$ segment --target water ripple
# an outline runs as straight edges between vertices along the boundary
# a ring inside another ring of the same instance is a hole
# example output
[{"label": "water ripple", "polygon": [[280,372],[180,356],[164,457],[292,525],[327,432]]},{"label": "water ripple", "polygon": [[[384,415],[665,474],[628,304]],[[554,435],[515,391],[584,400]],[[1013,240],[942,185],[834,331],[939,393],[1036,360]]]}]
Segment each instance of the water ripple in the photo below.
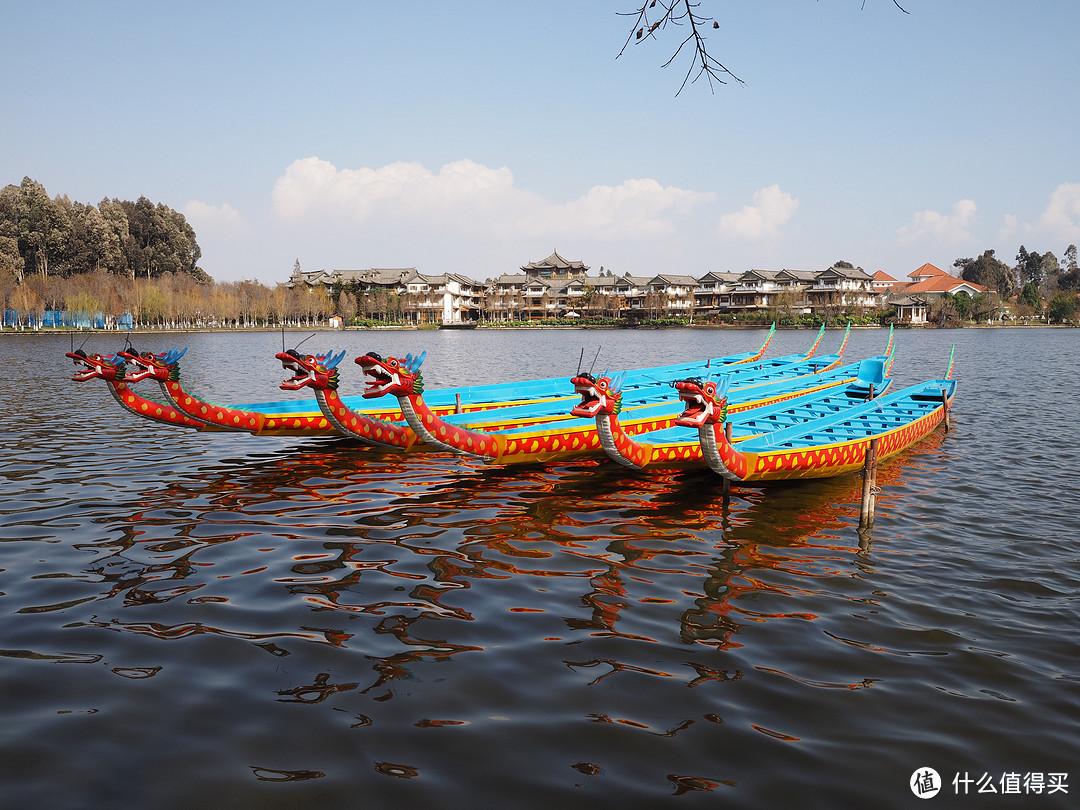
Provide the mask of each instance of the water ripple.
[{"label": "water ripple", "polygon": [[[912,769],[1066,772],[1080,735],[1080,657],[1068,629],[1080,623],[1080,572],[1070,515],[1078,461],[1060,451],[1080,438],[1065,392],[1080,382],[1072,364],[1049,376],[1013,365],[1020,382],[1000,376],[1009,332],[904,333],[897,373],[919,377],[958,341],[960,389],[952,427],[881,467],[877,522],[871,536],[857,533],[860,480],[853,477],[723,495],[714,475],[698,471],[635,475],[596,460],[501,470],[446,455],[402,458],[331,440],[309,441],[161,430],[120,412],[102,387],[70,384],[52,364],[65,342],[48,337],[0,341],[0,356],[43,384],[35,393],[0,379],[0,394],[11,411],[11,450],[0,463],[0,680],[6,699],[0,741],[0,775],[12,806],[116,804],[259,806],[285,801],[349,806],[359,791],[371,805],[461,806],[457,799],[518,806],[650,806],[668,796],[750,806],[901,806]],[[275,397],[264,337],[243,334],[229,344],[253,360],[228,380],[212,374],[222,337],[193,335],[184,377],[219,402]],[[611,333],[612,360],[687,351],[711,333],[658,333],[651,350],[633,335]],[[1040,418],[1013,416],[1000,392],[1021,385],[1040,402]],[[387,335],[387,343],[416,352],[421,338],[450,346],[463,336]],[[543,358],[577,355],[567,343],[586,333],[549,334]],[[1068,343],[1070,332],[1036,329],[1023,334],[1027,347]],[[73,789],[67,801],[44,792],[61,770]],[[880,333],[861,333],[848,351],[877,350]],[[758,334],[720,333],[729,352]],[[785,333],[778,352],[796,351],[806,333]],[[547,374],[547,368],[522,366],[522,376]],[[1038,807],[1064,806],[1045,794]],[[43,395],[56,410],[39,413]]]}]

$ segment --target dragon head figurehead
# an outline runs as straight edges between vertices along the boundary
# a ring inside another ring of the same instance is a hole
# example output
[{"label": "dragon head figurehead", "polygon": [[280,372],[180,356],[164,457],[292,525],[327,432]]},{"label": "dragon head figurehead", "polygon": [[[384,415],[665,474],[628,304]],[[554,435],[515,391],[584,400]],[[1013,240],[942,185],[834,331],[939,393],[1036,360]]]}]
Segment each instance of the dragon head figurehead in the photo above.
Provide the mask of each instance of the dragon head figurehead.
[{"label": "dragon head figurehead", "polygon": [[581,401],[571,409],[571,414],[580,417],[594,417],[602,415],[616,415],[621,411],[622,405],[621,387],[625,379],[625,372],[613,378],[606,374],[597,378],[588,373],[582,373],[571,379],[576,393],[581,397]]},{"label": "dragon head figurehead", "polygon": [[321,355],[302,355],[293,348],[275,355],[285,369],[293,372],[293,376],[281,383],[280,387],[284,390],[296,391],[308,386],[320,390],[337,390],[339,382],[339,364],[347,352],[343,350],[336,355],[332,352]]},{"label": "dragon head figurehead", "polygon": [[676,425],[699,428],[709,424],[723,424],[726,419],[728,406],[727,393],[731,377],[724,375],[719,384],[711,380],[703,381],[699,378],[689,378],[672,383],[684,405],[684,410],[675,421]]},{"label": "dragon head figurehead", "polygon": [[139,353],[133,347],[118,353],[135,367],[128,375],[127,382],[136,382],[146,379],[151,379],[161,382],[177,382],[180,376],[179,361],[187,349],[175,348],[166,352],[156,353],[151,352]]},{"label": "dragon head figurehead", "polygon": [[97,353],[89,354],[80,349],[65,354],[73,360],[77,370],[72,377],[73,381],[81,382],[96,378],[111,382],[117,382],[124,381],[126,372],[125,359],[118,354],[102,355]]},{"label": "dragon head figurehead", "polygon": [[384,358],[375,352],[368,352],[354,361],[361,367],[366,378],[366,387],[363,393],[363,398],[374,398],[389,394],[397,396],[420,395],[423,391],[423,382],[420,367],[426,355],[426,351],[416,357],[409,353],[404,359],[391,357]]}]

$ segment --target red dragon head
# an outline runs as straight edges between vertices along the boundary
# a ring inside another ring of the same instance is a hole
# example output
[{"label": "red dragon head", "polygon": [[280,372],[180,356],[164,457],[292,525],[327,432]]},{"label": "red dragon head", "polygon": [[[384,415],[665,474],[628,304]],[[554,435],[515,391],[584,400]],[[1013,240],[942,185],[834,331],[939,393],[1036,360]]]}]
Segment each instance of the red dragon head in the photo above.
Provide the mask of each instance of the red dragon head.
[{"label": "red dragon head", "polygon": [[307,386],[321,390],[337,390],[339,382],[338,365],[345,355],[345,350],[334,356],[333,352],[322,355],[301,355],[293,348],[275,355],[286,370],[294,372],[293,376],[281,383],[280,388],[293,391],[299,390]]},{"label": "red dragon head", "polygon": [[132,348],[117,353],[135,367],[128,375],[127,381],[132,383],[147,379],[152,379],[161,382],[178,381],[180,376],[179,361],[187,349],[175,348],[166,352],[156,353],[151,352],[139,353]]},{"label": "red dragon head", "polygon": [[426,355],[426,351],[416,358],[410,353],[403,359],[391,357],[385,358],[374,352],[369,352],[355,360],[367,378],[367,386],[363,393],[363,398],[374,398],[389,394],[397,396],[404,396],[423,393],[423,380],[419,369]]},{"label": "red dragon head", "polygon": [[613,378],[605,374],[597,378],[588,373],[582,373],[570,380],[577,394],[581,396],[581,401],[571,409],[571,414],[580,417],[595,417],[601,415],[616,415],[621,411],[622,405],[621,387],[625,377],[624,373]]},{"label": "red dragon head", "polygon": [[123,357],[116,353],[105,356],[97,353],[87,355],[81,348],[72,352],[65,353],[67,357],[72,359],[77,369],[72,377],[73,381],[81,382],[97,378],[110,382],[116,382],[125,381],[126,368]]},{"label": "red dragon head", "polygon": [[701,427],[708,424],[723,424],[726,418],[728,405],[727,392],[730,382],[730,377],[724,374],[719,385],[711,380],[703,382],[700,378],[690,378],[677,381],[673,384],[684,404],[684,410],[675,421],[676,425],[688,427]]}]

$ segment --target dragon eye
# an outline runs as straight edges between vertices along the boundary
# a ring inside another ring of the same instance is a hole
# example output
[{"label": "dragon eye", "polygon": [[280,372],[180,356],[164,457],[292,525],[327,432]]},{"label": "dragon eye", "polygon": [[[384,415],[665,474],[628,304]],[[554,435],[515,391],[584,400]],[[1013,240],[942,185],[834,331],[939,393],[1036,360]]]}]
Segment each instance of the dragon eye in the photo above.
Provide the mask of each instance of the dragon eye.
[{"label": "dragon eye", "polygon": [[386,361],[388,365],[392,367],[397,368],[399,364],[397,360],[393,358],[390,358],[390,359]]},{"label": "dragon eye", "polygon": [[715,383],[709,382],[704,387],[704,392],[710,396],[714,395],[716,391],[716,387]]}]

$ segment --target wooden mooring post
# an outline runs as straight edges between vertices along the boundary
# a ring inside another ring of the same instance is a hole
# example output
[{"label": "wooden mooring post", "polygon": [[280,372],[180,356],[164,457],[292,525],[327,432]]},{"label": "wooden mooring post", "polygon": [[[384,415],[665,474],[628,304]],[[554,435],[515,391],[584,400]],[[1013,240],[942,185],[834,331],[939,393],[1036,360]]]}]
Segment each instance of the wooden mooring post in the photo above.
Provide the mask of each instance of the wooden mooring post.
[{"label": "wooden mooring post", "polygon": [[462,408],[461,397],[461,393],[455,393],[455,414],[460,414],[463,412]]},{"label": "wooden mooring post", "polygon": [[943,419],[946,432],[950,429],[950,409],[947,391],[942,390],[941,395],[943,406],[944,417]]},{"label": "wooden mooring post", "polygon": [[[722,491],[724,502],[727,503],[730,498],[731,480],[724,476],[722,486]],[[728,420],[725,424],[725,434],[728,444],[730,445],[733,433],[732,423]]]},{"label": "wooden mooring post", "polygon": [[877,462],[879,439],[871,439],[870,446],[866,449],[863,473],[864,478],[862,493],[859,529],[868,529],[873,526],[877,489],[876,482]]}]

